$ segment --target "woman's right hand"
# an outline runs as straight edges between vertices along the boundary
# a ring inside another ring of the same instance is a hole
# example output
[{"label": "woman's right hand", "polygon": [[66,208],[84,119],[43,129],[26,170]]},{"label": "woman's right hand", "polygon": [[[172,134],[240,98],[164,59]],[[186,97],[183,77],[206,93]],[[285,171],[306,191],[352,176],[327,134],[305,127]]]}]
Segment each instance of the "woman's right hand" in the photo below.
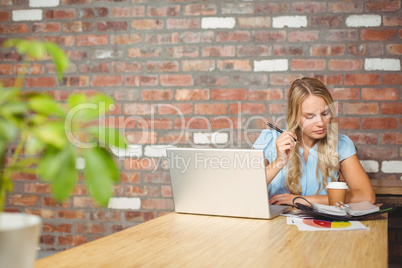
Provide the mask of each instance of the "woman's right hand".
[{"label": "woman's right hand", "polygon": [[293,150],[295,145],[295,140],[294,142],[295,135],[291,132],[287,131],[283,131],[283,132],[278,138],[276,141],[276,146],[277,156],[275,160],[277,167],[282,168],[285,166],[288,161],[289,160],[290,154]]}]

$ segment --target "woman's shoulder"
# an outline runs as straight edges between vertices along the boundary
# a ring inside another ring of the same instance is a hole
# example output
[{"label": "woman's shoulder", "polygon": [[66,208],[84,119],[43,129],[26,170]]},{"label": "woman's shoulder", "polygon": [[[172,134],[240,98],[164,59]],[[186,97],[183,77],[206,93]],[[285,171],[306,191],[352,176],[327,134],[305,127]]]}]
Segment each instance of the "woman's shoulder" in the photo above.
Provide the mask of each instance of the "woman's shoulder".
[{"label": "woman's shoulder", "polygon": [[339,137],[338,146],[337,146],[339,157],[339,161],[341,161],[355,154],[356,154],[356,147],[355,147],[353,142],[348,136],[341,134]]},{"label": "woman's shoulder", "polygon": [[339,135],[339,137],[338,144],[340,145],[349,146],[353,145],[354,147],[354,145],[353,141],[346,135],[343,134]]}]

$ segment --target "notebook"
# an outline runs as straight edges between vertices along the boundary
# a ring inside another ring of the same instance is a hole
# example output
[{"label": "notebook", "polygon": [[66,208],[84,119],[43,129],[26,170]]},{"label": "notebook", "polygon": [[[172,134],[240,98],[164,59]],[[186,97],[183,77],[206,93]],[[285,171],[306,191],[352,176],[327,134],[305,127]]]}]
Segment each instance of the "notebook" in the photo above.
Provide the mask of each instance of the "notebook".
[{"label": "notebook", "polygon": [[168,148],[167,153],[175,211],[179,213],[185,213],[224,216],[266,219],[270,219],[290,210],[290,206],[269,205],[269,201],[265,169],[263,150],[239,149],[206,149],[184,148]]},{"label": "notebook", "polygon": [[367,201],[365,201],[358,203],[354,203],[344,204],[342,203],[338,206],[331,206],[319,204],[312,203],[312,206],[317,212],[331,214],[329,215],[350,216],[359,216],[366,215],[372,213],[377,212],[381,209],[377,206]]},{"label": "notebook", "polygon": [[[395,210],[396,208],[387,203],[373,204],[369,202],[365,201],[358,203],[352,203],[344,204],[342,209],[338,207],[312,203],[303,197],[298,196],[293,199],[293,205],[298,209],[309,214],[314,218],[325,219],[325,220],[329,219],[341,221],[358,220],[363,219],[374,216],[380,215],[384,213],[389,213]],[[302,200],[309,205],[307,205],[297,202],[300,198]]]}]

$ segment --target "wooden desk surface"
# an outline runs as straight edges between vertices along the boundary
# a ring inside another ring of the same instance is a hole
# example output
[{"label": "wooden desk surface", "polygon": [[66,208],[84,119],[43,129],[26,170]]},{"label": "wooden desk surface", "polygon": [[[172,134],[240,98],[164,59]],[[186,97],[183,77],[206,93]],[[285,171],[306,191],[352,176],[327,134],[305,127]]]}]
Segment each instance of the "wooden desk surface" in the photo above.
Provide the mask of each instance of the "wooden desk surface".
[{"label": "wooden desk surface", "polygon": [[370,228],[370,231],[319,231],[301,232],[294,226],[286,224],[286,218],[281,216],[271,220],[262,220],[209,216],[191,215],[172,213],[89,243],[67,250],[37,261],[35,267],[136,267],[293,267],[387,267],[388,257],[387,220],[387,214],[377,216],[371,220],[361,222]]}]

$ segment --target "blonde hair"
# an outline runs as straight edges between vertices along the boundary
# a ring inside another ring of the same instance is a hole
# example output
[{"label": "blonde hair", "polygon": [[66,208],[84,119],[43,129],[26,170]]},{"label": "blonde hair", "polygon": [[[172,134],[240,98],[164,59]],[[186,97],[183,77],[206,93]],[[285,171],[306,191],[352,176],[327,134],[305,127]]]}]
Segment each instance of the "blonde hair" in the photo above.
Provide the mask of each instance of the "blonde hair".
[{"label": "blonde hair", "polygon": [[[338,134],[337,124],[334,123],[336,112],[332,97],[330,93],[324,84],[318,80],[313,78],[304,77],[304,78],[295,80],[292,84],[289,92],[288,99],[287,118],[288,130],[296,134],[298,140],[302,142],[303,134],[299,124],[301,116],[301,106],[303,101],[309,96],[313,95],[324,99],[328,105],[331,116],[330,123],[328,127],[326,137],[317,141],[317,162],[316,177],[319,187],[318,193],[327,186],[327,178],[330,177],[331,181],[335,181],[334,171],[339,171],[339,156],[336,150],[338,139],[337,132]],[[293,194],[301,194],[302,191],[300,181],[302,174],[302,159],[299,153],[299,145],[297,142],[293,151],[292,151],[286,167],[286,174],[285,187]],[[322,184],[318,173],[321,173],[323,180]]]}]

